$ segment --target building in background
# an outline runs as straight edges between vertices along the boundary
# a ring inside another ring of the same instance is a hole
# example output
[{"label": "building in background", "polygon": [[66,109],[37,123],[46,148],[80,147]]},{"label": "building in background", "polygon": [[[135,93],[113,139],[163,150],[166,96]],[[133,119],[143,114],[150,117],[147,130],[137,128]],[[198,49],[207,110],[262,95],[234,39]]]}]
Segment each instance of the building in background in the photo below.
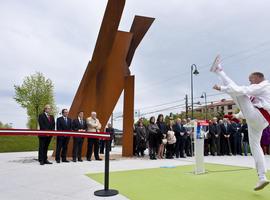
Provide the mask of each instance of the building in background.
[{"label": "building in background", "polygon": [[[207,112],[210,114],[219,113],[225,115],[230,115],[234,113],[238,112],[239,109],[237,107],[233,100],[229,99],[230,100],[223,99],[217,102],[209,102],[211,103],[207,104]],[[195,112],[201,113],[205,113],[206,111],[206,106],[204,105],[200,106],[195,109]]]}]

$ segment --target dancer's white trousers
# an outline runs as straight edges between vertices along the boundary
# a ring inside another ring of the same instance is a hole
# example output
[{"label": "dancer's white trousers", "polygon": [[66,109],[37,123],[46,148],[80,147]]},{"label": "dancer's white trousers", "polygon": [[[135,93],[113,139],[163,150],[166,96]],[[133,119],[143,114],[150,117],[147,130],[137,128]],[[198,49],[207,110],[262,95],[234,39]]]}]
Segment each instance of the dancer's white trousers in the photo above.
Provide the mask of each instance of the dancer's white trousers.
[{"label": "dancer's white trousers", "polygon": [[[232,93],[228,93],[232,98],[241,111],[248,124],[248,131],[249,141],[251,152],[255,161],[255,166],[257,170],[258,176],[260,180],[265,180],[266,176],[265,175],[267,171],[265,159],[262,149],[260,145],[260,142],[263,130],[268,126],[268,122],[267,121],[257,108],[255,108],[250,99],[247,95],[235,95]],[[217,72],[218,76],[220,77],[223,82],[224,85],[236,85],[236,83],[229,78],[223,71],[220,72]]]}]

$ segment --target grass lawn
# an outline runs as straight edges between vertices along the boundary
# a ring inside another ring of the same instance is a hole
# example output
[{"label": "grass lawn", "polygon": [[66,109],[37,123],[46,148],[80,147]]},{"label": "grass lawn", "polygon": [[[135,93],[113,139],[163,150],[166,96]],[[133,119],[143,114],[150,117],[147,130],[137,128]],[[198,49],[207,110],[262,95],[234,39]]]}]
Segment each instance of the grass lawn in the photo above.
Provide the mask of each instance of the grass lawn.
[{"label": "grass lawn", "polygon": [[[119,190],[120,193],[130,199],[135,200],[254,200],[270,200],[270,186],[266,187],[263,191],[253,192],[253,187],[257,181],[257,177],[255,169],[211,164],[207,164],[206,167],[208,173],[201,175],[195,175],[191,173],[194,167],[193,165],[181,166],[174,168],[161,168],[115,172],[110,173],[110,188]],[[99,173],[97,174],[87,174],[90,178],[95,180],[100,183],[103,183],[103,173]]]},{"label": "grass lawn", "polygon": [[[38,149],[38,137],[34,136],[1,136],[0,139],[0,152],[13,152],[32,151],[37,151]],[[51,143],[50,144],[49,149],[53,149],[53,148],[55,145],[55,139],[52,139]]]}]

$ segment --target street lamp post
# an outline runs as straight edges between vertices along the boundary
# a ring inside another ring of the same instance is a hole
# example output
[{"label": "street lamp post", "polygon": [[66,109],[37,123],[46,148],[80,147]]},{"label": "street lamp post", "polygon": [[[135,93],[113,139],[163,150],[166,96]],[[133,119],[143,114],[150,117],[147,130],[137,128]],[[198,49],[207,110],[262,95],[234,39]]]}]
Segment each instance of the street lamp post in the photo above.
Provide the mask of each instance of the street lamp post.
[{"label": "street lamp post", "polygon": [[191,119],[194,119],[193,113],[194,115],[193,111],[194,113],[193,106],[193,74],[196,75],[200,74],[199,73],[197,69],[197,66],[194,64],[192,64],[191,67]]},{"label": "street lamp post", "polygon": [[203,92],[201,96],[201,98],[204,98],[205,102],[205,120],[207,120],[208,107],[207,106],[207,97],[206,92]]}]

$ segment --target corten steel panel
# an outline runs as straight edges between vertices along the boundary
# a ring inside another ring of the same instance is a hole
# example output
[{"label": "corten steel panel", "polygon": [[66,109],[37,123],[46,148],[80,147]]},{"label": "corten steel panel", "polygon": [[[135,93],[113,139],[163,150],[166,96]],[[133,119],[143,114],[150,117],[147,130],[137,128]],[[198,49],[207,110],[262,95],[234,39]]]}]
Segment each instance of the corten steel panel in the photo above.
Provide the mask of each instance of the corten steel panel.
[{"label": "corten steel panel", "polygon": [[111,55],[109,57],[108,61],[103,69],[99,73],[97,79],[97,86],[96,90],[97,100],[97,105],[96,109],[97,113],[100,113],[99,118],[102,123],[103,127],[105,127],[120,96],[124,88],[124,84],[125,76],[124,77],[125,69],[128,67],[125,59],[129,50],[130,45],[132,38],[133,33],[119,31],[117,34],[116,40],[113,47]]},{"label": "corten steel panel", "polygon": [[155,19],[155,18],[146,17],[142,16],[135,16],[131,27],[130,32],[133,33],[133,38],[127,58],[127,62],[128,66],[130,66],[136,49],[142,40],[146,33],[149,29]]},{"label": "corten steel panel", "polygon": [[133,76],[126,76],[125,80],[124,91],[124,104],[123,123],[123,142],[122,155],[128,157],[133,156],[133,135],[134,115],[134,83],[135,77]]},{"label": "corten steel panel", "polygon": [[[92,85],[91,81],[95,82],[96,73],[103,68],[106,63],[111,51],[116,35],[117,31],[125,4],[125,0],[108,0],[108,2],[98,36],[95,48],[93,54],[91,63],[89,63],[84,74],[81,82],[75,96],[73,100],[72,107],[71,105],[69,116],[73,118],[76,117],[78,110],[83,110],[84,108],[82,103],[85,94],[89,93],[89,85]],[[89,96],[93,96],[90,93]],[[95,104],[95,102],[92,103]]]},{"label": "corten steel panel", "polygon": [[[127,66],[125,58],[126,58],[130,45],[132,38],[132,33],[118,31],[112,50],[112,52],[109,57],[107,62],[103,69],[97,74],[96,82],[96,86],[95,90],[96,92],[95,97],[96,95],[97,106],[94,110],[97,112],[97,116],[100,121],[102,125],[102,129],[103,131],[119,98],[124,87],[125,75],[124,77],[125,70]],[[82,156],[86,156],[87,146],[87,140],[84,141],[82,152]],[[70,141],[68,151],[68,156],[72,156],[72,144]],[[85,98],[86,103],[85,107],[87,107],[87,102],[91,100],[91,96],[90,99]],[[85,112],[85,117],[90,116],[90,112]]]}]

